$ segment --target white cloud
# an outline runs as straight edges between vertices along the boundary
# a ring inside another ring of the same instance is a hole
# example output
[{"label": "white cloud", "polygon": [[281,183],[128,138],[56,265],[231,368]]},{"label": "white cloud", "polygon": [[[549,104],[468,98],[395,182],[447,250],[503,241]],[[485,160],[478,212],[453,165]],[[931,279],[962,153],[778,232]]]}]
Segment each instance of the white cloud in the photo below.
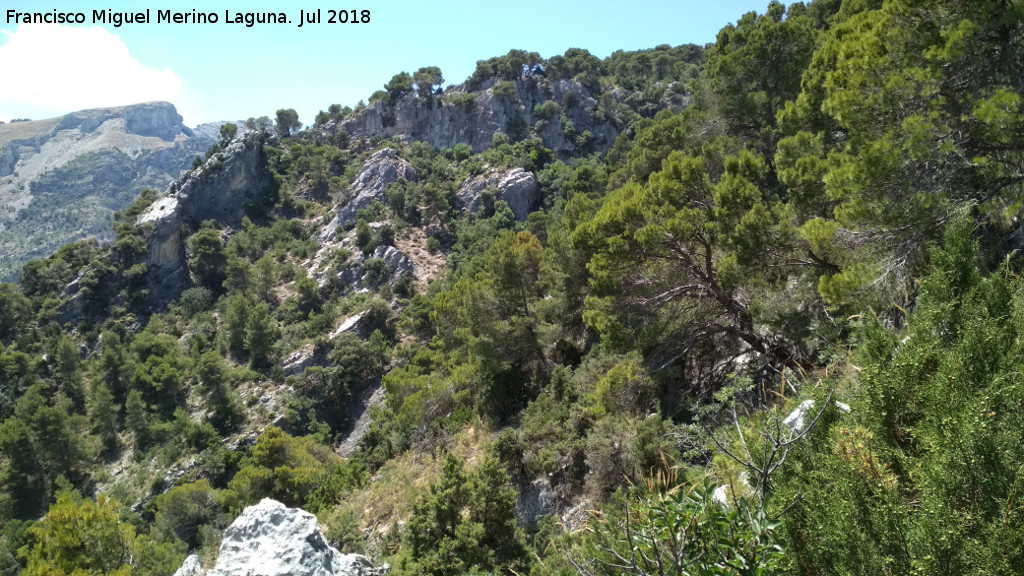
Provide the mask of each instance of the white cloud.
[{"label": "white cloud", "polygon": [[83,28],[51,24],[21,24],[15,32],[1,30],[3,42],[0,49],[0,117],[36,114],[50,110],[56,115],[81,109],[122,105],[154,100],[174,101],[181,91],[181,79],[169,68],[158,69],[148,68],[134,59],[120,37],[100,27]]}]

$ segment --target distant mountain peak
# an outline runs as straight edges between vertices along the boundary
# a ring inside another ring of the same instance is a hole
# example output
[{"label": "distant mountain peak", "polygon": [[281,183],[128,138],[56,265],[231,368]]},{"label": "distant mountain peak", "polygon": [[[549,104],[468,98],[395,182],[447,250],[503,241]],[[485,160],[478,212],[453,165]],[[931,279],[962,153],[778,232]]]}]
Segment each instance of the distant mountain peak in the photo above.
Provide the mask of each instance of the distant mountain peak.
[{"label": "distant mountain peak", "polygon": [[0,125],[0,278],[13,278],[26,260],[47,255],[62,244],[84,238],[112,239],[110,224],[114,212],[130,205],[144,186],[164,189],[216,140],[208,131],[198,134],[184,125],[174,105],[168,102],[157,101],[77,111],[55,118]]}]

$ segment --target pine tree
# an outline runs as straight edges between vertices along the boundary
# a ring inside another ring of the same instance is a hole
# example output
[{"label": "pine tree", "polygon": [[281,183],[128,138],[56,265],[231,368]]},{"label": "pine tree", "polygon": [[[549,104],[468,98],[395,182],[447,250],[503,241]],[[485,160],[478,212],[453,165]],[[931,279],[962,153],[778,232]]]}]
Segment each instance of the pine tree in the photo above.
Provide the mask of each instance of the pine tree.
[{"label": "pine tree", "polygon": [[418,572],[435,576],[444,576],[522,566],[526,559],[526,548],[522,533],[518,528],[515,512],[516,495],[507,475],[496,459],[488,458],[478,470],[468,475],[464,471],[462,461],[449,453],[444,463],[440,480],[431,486],[430,492],[417,502],[406,528],[407,540]]},{"label": "pine tree", "polygon": [[275,331],[272,318],[269,313],[269,306],[264,302],[260,302],[253,309],[246,324],[245,335],[245,346],[250,356],[250,364],[257,368],[266,368],[269,364],[269,358],[273,341],[275,337]]},{"label": "pine tree", "polygon": [[226,324],[228,343],[228,347],[235,358],[241,358],[245,353],[246,329],[249,319],[251,305],[247,297],[239,294],[232,297],[228,302],[226,314]]},{"label": "pine tree", "polygon": [[303,272],[300,272],[296,280],[296,288],[298,295],[299,306],[302,311],[307,314],[314,311],[319,312],[322,302],[322,298],[319,286],[315,280],[311,278]]},{"label": "pine tree", "polygon": [[220,232],[211,227],[205,227],[188,239],[188,264],[196,283],[215,292],[220,292],[225,279],[227,264],[227,258]]},{"label": "pine tree", "polygon": [[40,503],[43,499],[43,484],[40,480],[42,471],[34,447],[28,425],[17,418],[7,418],[0,427],[0,452],[5,458],[6,462],[0,469],[0,478],[4,490],[11,500],[9,506],[15,517],[22,518],[38,517]]},{"label": "pine tree", "polygon": [[55,354],[58,370],[63,386],[63,390],[71,401],[76,410],[84,406],[84,394],[81,383],[81,359],[79,347],[75,341],[67,336],[63,336],[58,342]]},{"label": "pine tree", "polygon": [[262,257],[256,262],[255,267],[253,281],[253,288],[257,299],[264,301],[270,301],[276,282],[276,267],[273,259],[269,254]]},{"label": "pine tree", "polygon": [[197,369],[197,377],[201,388],[209,400],[209,407],[213,414],[210,419],[215,428],[222,432],[233,427],[242,421],[243,413],[240,404],[230,387],[228,379],[227,368],[219,354],[215,351],[210,351],[201,356]]},{"label": "pine tree", "polygon": [[138,390],[133,389],[129,392],[125,406],[126,415],[125,420],[125,424],[127,428],[135,433],[136,441],[136,448],[143,449],[149,444],[150,438],[150,430],[148,419],[147,408],[141,394]]},{"label": "pine tree", "polygon": [[126,396],[128,379],[131,372],[130,359],[120,338],[116,332],[103,332],[100,341],[99,373],[94,376],[94,381],[103,383],[109,388],[115,399],[119,402],[123,402]]},{"label": "pine tree", "polygon": [[226,276],[223,287],[231,293],[244,293],[250,289],[252,284],[251,275],[251,271],[252,267],[247,259],[236,256],[229,256],[227,261]]},{"label": "pine tree", "polygon": [[510,483],[508,475],[496,458],[488,458],[480,466],[469,485],[470,498],[469,521],[478,524],[482,527],[483,538],[478,541],[478,545],[486,551],[483,557],[493,562],[493,566],[509,567],[520,563],[526,555],[526,548],[523,534],[517,525],[516,508],[516,491]]},{"label": "pine tree", "polygon": [[109,450],[115,446],[117,439],[117,415],[120,409],[115,403],[114,397],[105,383],[101,382],[94,386],[90,406],[90,416],[93,428],[99,435],[105,447]]}]

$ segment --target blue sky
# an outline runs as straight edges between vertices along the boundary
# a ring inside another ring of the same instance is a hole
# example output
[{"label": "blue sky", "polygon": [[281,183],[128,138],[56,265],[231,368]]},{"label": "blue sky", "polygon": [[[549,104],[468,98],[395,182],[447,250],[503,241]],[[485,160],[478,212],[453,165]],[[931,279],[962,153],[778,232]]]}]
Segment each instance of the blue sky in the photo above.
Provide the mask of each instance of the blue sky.
[{"label": "blue sky", "polygon": [[[151,7],[152,23],[93,26],[91,10],[142,11],[141,3],[106,1],[41,3],[29,0],[9,0],[0,11],[0,121],[18,117],[47,118],[83,108],[120,105],[143,100],[164,99],[175,103],[187,124],[273,114],[278,108],[295,108],[305,123],[330,104],[355,105],[389,80],[394,73],[439,65],[448,84],[464,82],[478,61],[517,48],[538,52],[545,58],[579,46],[603,58],[618,49],[631,50],[658,46],[713,42],[718,29],[749,11],[763,12],[769,0],[700,1],[552,2],[538,0],[492,3],[459,0],[448,2],[401,2],[393,0],[335,3],[312,0],[178,2],[166,0]],[[87,24],[74,26],[7,24],[7,11],[53,11],[85,12]],[[338,8],[371,10],[370,24],[322,24],[297,27],[299,10],[325,12]],[[190,12],[194,9],[218,14],[218,24],[155,24],[156,8]],[[246,26],[225,23],[225,12],[283,12],[293,23]]]}]

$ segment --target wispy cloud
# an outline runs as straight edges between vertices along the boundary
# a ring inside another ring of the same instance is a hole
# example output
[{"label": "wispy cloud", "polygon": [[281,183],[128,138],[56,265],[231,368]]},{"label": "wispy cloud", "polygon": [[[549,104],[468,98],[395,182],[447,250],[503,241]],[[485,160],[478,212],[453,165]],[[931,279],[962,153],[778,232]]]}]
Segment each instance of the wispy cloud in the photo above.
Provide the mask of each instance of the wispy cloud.
[{"label": "wispy cloud", "polygon": [[86,28],[43,24],[23,25],[12,31],[1,31],[0,64],[0,116],[5,119],[22,114],[25,109],[37,115],[41,110],[52,111],[54,115],[87,108],[122,105],[151,100],[174,101],[181,91],[182,80],[169,68],[158,69],[148,68],[135,59],[119,36],[99,27]]}]

